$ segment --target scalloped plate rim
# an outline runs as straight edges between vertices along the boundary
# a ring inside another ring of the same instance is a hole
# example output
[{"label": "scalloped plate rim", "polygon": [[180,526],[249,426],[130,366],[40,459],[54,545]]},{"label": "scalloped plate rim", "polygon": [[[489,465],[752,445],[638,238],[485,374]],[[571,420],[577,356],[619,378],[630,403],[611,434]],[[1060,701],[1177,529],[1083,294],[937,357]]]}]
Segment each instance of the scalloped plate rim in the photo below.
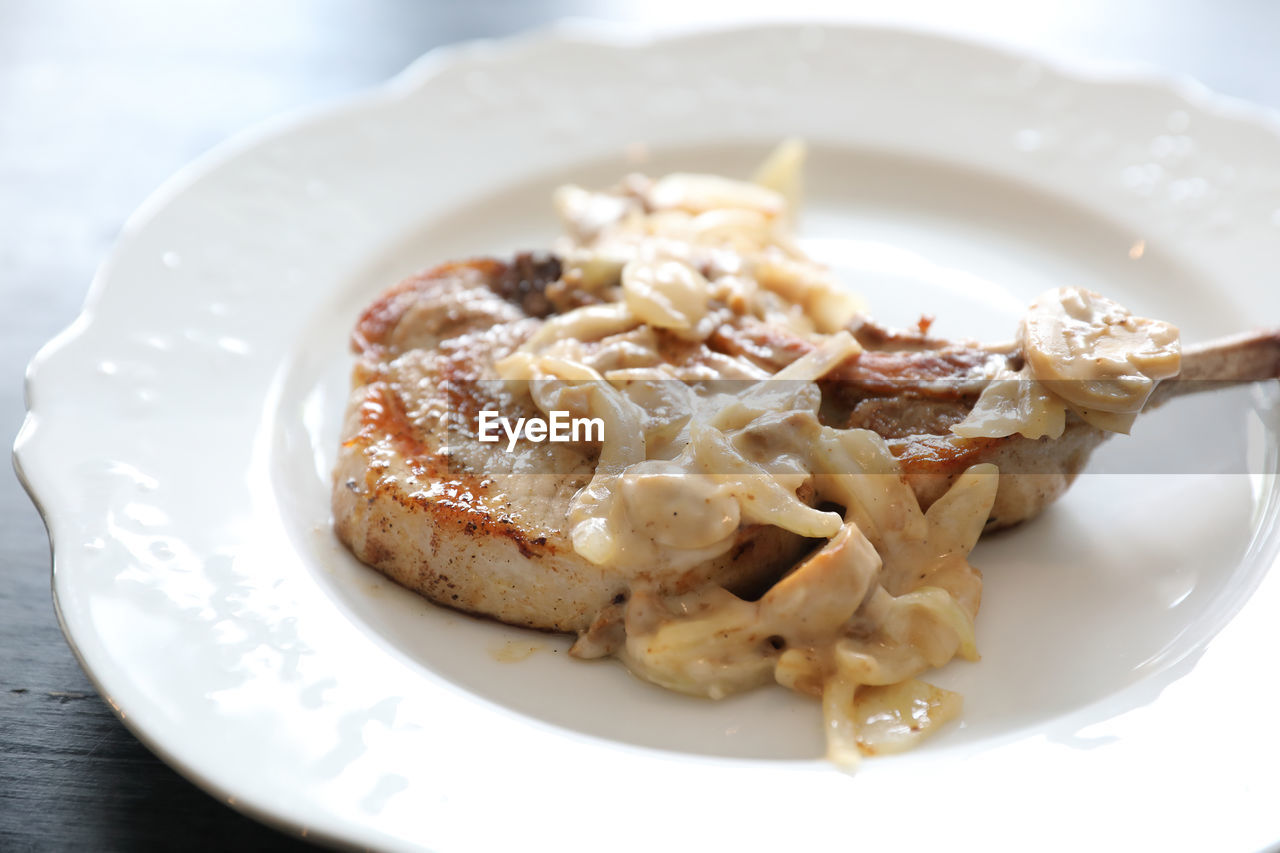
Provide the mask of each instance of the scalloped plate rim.
[{"label": "scalloped plate rim", "polygon": [[[385,100],[399,101],[431,83],[439,74],[460,62],[509,58],[523,51],[544,49],[560,41],[606,44],[625,49],[651,49],[667,40],[776,28],[781,21],[727,28],[716,26],[644,28],[575,19],[513,37],[480,40],[436,48],[381,85],[329,103],[294,111],[234,135],[178,171],[151,194],[128,219],[109,254],[95,274],[81,310],[73,322],[40,349],[29,364],[24,380],[28,412],[14,442],[14,469],[47,525],[53,552],[51,579],[56,613],[68,643],[93,683],[107,698],[115,693],[86,663],[76,637],[77,626],[67,622],[58,595],[60,510],[50,508],[41,500],[40,434],[40,374],[49,362],[69,355],[94,321],[124,248],[177,198],[210,173],[281,134],[305,129],[309,124]],[[1168,91],[1197,111],[1266,128],[1280,140],[1280,112],[1213,92],[1190,76],[1171,74],[1144,63],[1081,61],[1022,49],[1011,43],[920,27],[852,25],[845,19],[838,26],[896,37],[948,41],[1008,58],[1039,61],[1074,82],[1096,86],[1128,85]],[[107,699],[113,710],[136,736],[184,776],[235,808],[284,830],[304,828],[305,823],[277,813],[267,804],[239,799],[220,779],[186,763],[132,719],[128,710]],[[359,826],[345,825],[312,829],[313,836],[333,842],[355,844],[368,837]],[[812,27],[812,20],[781,24],[788,27]],[[1276,532],[1272,530],[1269,551],[1275,552]]]}]

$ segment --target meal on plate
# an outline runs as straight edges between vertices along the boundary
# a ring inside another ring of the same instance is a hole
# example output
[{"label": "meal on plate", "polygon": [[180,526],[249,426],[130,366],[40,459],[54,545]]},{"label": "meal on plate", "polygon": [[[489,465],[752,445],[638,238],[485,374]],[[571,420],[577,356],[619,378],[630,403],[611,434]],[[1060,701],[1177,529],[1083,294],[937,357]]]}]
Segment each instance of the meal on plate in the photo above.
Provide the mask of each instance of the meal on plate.
[{"label": "meal on plate", "polygon": [[1142,410],[1209,379],[1242,381],[1280,374],[1280,338],[1270,332],[1184,350],[1174,325],[1136,316],[1101,294],[1069,286],[1044,294],[1027,309],[1011,342],[992,345],[909,332],[886,329],[869,319],[860,300],[799,249],[790,228],[804,148],[788,142],[775,151],[751,183],[696,173],[629,177],[605,192],[565,185],[553,199],[568,232],[549,254],[447,263],[395,285],[366,309],[352,334],[357,363],[335,476],[333,507],[338,535],[361,560],[439,603],[514,625],[576,634],[575,657],[617,656],[634,674],[675,691],[716,698],[774,681],[821,699],[829,757],[839,764],[908,747],[960,712],[960,697],[917,678],[957,656],[976,661],[974,630],[982,579],[967,557],[983,532],[1027,520],[1061,495],[1105,436],[1128,429]]}]

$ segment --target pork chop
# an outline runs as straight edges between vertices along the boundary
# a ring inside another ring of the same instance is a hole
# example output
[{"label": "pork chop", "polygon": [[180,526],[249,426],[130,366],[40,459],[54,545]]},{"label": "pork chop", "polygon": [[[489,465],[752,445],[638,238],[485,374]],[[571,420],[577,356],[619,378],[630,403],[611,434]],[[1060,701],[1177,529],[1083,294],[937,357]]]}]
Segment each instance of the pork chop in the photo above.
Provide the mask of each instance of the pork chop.
[{"label": "pork chop", "polygon": [[[351,338],[357,359],[335,475],[333,505],[337,534],[355,555],[403,585],[441,604],[522,626],[581,633],[604,608],[625,598],[637,580],[676,595],[714,583],[736,592],[763,589],[794,564],[813,542],[771,525],[743,525],[731,549],[690,568],[655,564],[637,574],[590,562],[575,551],[565,523],[572,499],[595,474],[598,448],[591,444],[522,443],[512,453],[477,440],[477,417],[482,410],[495,410],[512,419],[542,414],[525,388],[501,382],[493,366],[528,339],[549,315],[581,305],[578,293],[563,287],[556,258],[521,255],[509,263],[486,259],[444,265],[402,282],[378,298],[361,316]],[[995,365],[1018,367],[1020,356],[1015,345],[988,346],[892,332],[860,319],[850,329],[865,349],[823,378],[823,418],[831,426],[868,428],[883,436],[923,509],[931,505],[971,466],[990,461],[1002,470],[987,529],[1006,527],[1037,515],[1066,490],[1108,433],[1071,415],[1060,438],[960,438],[949,431],[970,412]],[[1268,332],[1186,350],[1180,379],[1162,383],[1148,405],[1219,382],[1250,381],[1280,375],[1280,336]],[[772,374],[814,346],[749,321],[719,329],[706,343],[714,351],[755,361]],[[690,347],[672,338],[671,358],[683,358]]]}]

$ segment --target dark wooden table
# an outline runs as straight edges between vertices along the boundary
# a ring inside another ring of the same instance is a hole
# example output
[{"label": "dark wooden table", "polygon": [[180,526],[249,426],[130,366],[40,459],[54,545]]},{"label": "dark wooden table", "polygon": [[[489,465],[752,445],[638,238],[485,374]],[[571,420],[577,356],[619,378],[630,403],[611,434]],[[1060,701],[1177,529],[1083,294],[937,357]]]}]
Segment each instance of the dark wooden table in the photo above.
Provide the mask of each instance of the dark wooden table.
[{"label": "dark wooden table", "polygon": [[[13,439],[23,416],[22,371],[38,347],[75,317],[91,277],[131,211],[173,171],[227,137],[278,113],[339,98],[380,82],[432,47],[457,40],[514,33],[570,14],[647,21],[714,21],[742,14],[744,4],[619,0],[488,0],[308,0],[287,2],[123,0],[0,0],[0,435]],[[305,846],[223,807],[158,761],[115,719],[72,657],[55,620],[49,589],[50,552],[42,523],[15,477],[0,473],[0,850],[240,850]],[[1280,3],[1263,0],[1052,0],[1040,3],[976,0],[967,3],[911,2],[894,3],[893,20],[952,28],[1060,55],[1138,60],[1193,76],[1226,93],[1280,108]],[[859,3],[791,2],[788,11],[847,12]]]}]

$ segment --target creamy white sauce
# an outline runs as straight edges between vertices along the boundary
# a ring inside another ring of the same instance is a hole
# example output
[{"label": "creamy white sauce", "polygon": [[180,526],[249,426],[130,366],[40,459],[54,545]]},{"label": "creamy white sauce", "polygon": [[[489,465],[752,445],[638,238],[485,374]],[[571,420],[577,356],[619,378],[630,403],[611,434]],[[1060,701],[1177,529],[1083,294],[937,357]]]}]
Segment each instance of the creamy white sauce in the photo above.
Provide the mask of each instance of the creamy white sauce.
[{"label": "creamy white sauce", "polygon": [[[602,301],[552,318],[497,368],[510,381],[529,382],[537,408],[598,419],[604,428],[595,475],[573,498],[567,520],[576,552],[633,579],[627,598],[605,609],[573,648],[577,656],[619,655],[636,674],[674,690],[716,698],[772,681],[822,698],[832,758],[848,765],[862,753],[901,748],[959,711],[959,698],[913,679],[957,655],[974,658],[972,626],[981,584],[966,559],[990,511],[997,479],[991,465],[974,468],[925,514],[881,438],[870,431],[833,429],[820,423],[817,379],[861,351],[843,327],[861,303],[798,251],[786,228],[797,160],[793,145],[764,170],[773,189],[708,176],[674,175],[651,183],[635,178],[610,198],[567,187],[556,196],[571,237],[560,248],[569,263],[565,278]],[[713,584],[671,595],[649,578],[672,576],[726,553],[748,525],[773,525],[797,536],[828,541],[753,602]],[[707,346],[712,333],[731,334],[745,320],[764,322],[807,344],[805,354],[776,360],[789,366],[774,372]]]}]

